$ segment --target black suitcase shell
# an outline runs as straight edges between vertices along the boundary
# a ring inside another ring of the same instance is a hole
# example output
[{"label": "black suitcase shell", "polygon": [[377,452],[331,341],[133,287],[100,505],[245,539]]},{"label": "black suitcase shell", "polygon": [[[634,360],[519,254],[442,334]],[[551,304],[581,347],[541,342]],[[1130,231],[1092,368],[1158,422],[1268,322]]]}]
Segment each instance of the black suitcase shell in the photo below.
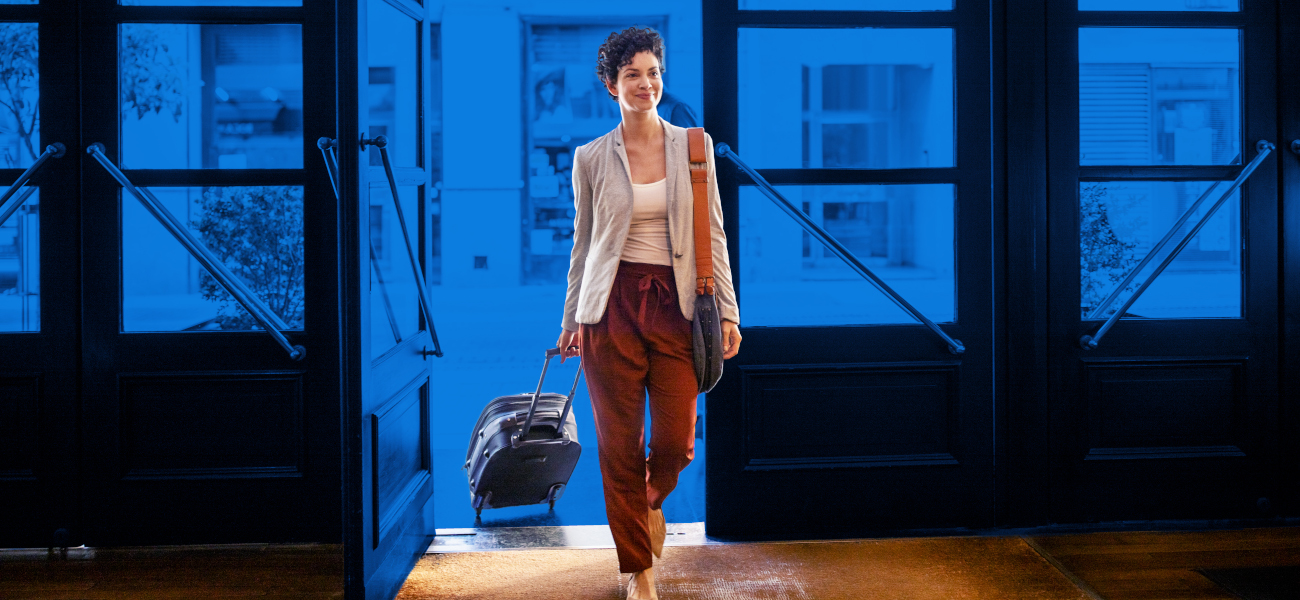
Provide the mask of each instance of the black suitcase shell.
[{"label": "black suitcase shell", "polygon": [[[581,366],[569,395],[541,392],[550,358],[559,354],[559,349],[550,349],[536,391],[495,398],[484,407],[470,438],[464,467],[468,474],[472,506],[479,515],[483,509],[547,503],[553,508],[555,502],[562,494],[581,454],[581,447],[571,406],[581,374]],[[559,427],[562,418],[565,426]]]}]

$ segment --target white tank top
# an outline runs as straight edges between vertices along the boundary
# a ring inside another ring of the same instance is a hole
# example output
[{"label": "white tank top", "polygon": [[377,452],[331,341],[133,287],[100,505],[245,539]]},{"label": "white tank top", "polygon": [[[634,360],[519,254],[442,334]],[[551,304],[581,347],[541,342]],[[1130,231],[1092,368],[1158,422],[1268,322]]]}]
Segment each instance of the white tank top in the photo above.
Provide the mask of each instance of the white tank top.
[{"label": "white tank top", "polygon": [[672,265],[669,246],[668,213],[666,189],[666,178],[649,184],[632,184],[633,192],[633,206],[630,229],[621,256],[621,260],[631,262],[664,265]]}]

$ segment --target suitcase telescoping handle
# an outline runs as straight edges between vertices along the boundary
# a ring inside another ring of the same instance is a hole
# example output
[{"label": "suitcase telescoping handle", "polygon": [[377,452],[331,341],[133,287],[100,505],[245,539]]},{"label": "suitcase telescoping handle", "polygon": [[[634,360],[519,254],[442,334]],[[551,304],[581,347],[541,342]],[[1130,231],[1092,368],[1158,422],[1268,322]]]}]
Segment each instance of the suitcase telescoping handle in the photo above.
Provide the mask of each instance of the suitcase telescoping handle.
[{"label": "suitcase telescoping handle", "polygon": [[[522,441],[530,431],[532,425],[551,358],[560,354],[562,349],[556,348],[551,348],[546,351],[546,358],[536,392],[533,397],[527,417],[521,431],[517,434],[517,438]],[[581,359],[579,359],[579,367],[571,389],[568,395],[558,423],[556,435],[557,439],[563,436],[564,424],[572,405],[574,396],[582,373]]]}]

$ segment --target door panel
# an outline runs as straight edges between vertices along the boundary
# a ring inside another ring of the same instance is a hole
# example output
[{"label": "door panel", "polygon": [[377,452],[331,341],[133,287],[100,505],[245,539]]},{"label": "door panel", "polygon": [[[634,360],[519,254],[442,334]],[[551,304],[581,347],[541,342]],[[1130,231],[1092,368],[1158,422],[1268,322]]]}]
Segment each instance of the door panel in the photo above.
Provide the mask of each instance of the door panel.
[{"label": "door panel", "polygon": [[306,310],[330,305],[333,253],[313,243],[331,238],[318,230],[307,235],[306,214],[328,208],[333,200],[318,160],[305,170],[303,128],[320,125],[323,114],[309,112],[305,98],[327,89],[328,81],[308,79],[302,57],[306,25],[302,12],[245,12],[243,24],[133,22],[134,10],[88,9],[83,30],[82,61],[97,74],[86,83],[83,140],[104,143],[106,155],[134,184],[155,194],[166,208],[290,326],[285,336],[308,349],[304,359],[296,362],[259,327],[155,219],[98,164],[81,150],[86,202],[82,208],[84,252],[83,419],[92,425],[83,430],[85,480],[86,543],[98,545],[330,539],[336,476],[329,427],[337,381],[331,358],[328,310]]},{"label": "door panel", "polygon": [[965,354],[952,355],[944,341],[906,314],[773,208],[730,163],[720,157],[718,171],[745,343],[738,357],[728,362],[722,381],[710,394],[707,525],[710,534],[746,538],[791,536],[838,537],[901,529],[992,525],[994,515],[992,366],[992,206],[989,153],[988,11],[960,1],[954,10],[889,14],[837,12],[833,19],[813,11],[745,12],[705,3],[705,27],[720,37],[706,54],[706,126],[717,142],[724,142],[920,311],[966,345]]},{"label": "door panel", "polygon": [[[346,477],[355,509],[346,512],[348,597],[391,599],[433,539],[433,486],[430,430],[431,365],[435,344],[418,292],[427,275],[431,255],[427,222],[431,170],[422,120],[428,77],[426,71],[431,39],[427,8],[397,0],[362,0],[356,3],[358,51],[355,68],[357,131],[341,130],[340,169],[352,179],[343,185],[345,211],[354,216],[357,228],[349,232],[345,245],[356,262],[349,276],[359,283],[357,325],[360,387],[354,390],[356,411],[347,418],[357,419],[355,476]],[[353,140],[367,138],[360,146]]]},{"label": "door panel", "polygon": [[[1233,179],[1257,153],[1256,141],[1276,138],[1277,98],[1271,74],[1276,61],[1271,2],[1248,2],[1240,12],[1190,11],[1135,18],[1120,12],[1078,11],[1064,5],[1049,7],[1048,87],[1058,92],[1049,98],[1049,304],[1052,455],[1051,521],[1066,522],[1166,519],[1243,518],[1266,515],[1279,491],[1268,473],[1277,451],[1277,197],[1275,156],[1269,156],[1235,196],[1229,199],[1092,350],[1082,349],[1081,335],[1095,335],[1105,318],[1118,310],[1229,187],[1221,184],[1185,226],[1174,223],[1216,179]],[[1103,312],[1098,307],[1171,228],[1174,238]]]},{"label": "door panel", "polygon": [[[957,362],[944,367],[933,363],[838,365],[833,369],[813,367],[755,367],[742,369],[749,401],[745,407],[746,471],[764,471],[824,467],[876,467],[957,465],[958,427],[956,418],[958,410]],[[806,418],[809,414],[858,415],[860,417],[835,420]]]}]

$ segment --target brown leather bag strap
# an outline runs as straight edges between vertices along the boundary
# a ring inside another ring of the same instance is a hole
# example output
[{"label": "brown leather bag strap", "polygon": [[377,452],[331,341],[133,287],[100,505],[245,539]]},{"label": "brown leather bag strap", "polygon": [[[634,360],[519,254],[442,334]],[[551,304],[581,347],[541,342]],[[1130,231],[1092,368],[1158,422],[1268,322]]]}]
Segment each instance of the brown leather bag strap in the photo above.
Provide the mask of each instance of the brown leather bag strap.
[{"label": "brown leather bag strap", "polygon": [[712,257],[708,194],[709,176],[707,157],[707,146],[703,128],[696,127],[687,129],[693,204],[693,226],[695,245],[695,257],[697,276],[696,295],[714,295],[714,275]]}]

